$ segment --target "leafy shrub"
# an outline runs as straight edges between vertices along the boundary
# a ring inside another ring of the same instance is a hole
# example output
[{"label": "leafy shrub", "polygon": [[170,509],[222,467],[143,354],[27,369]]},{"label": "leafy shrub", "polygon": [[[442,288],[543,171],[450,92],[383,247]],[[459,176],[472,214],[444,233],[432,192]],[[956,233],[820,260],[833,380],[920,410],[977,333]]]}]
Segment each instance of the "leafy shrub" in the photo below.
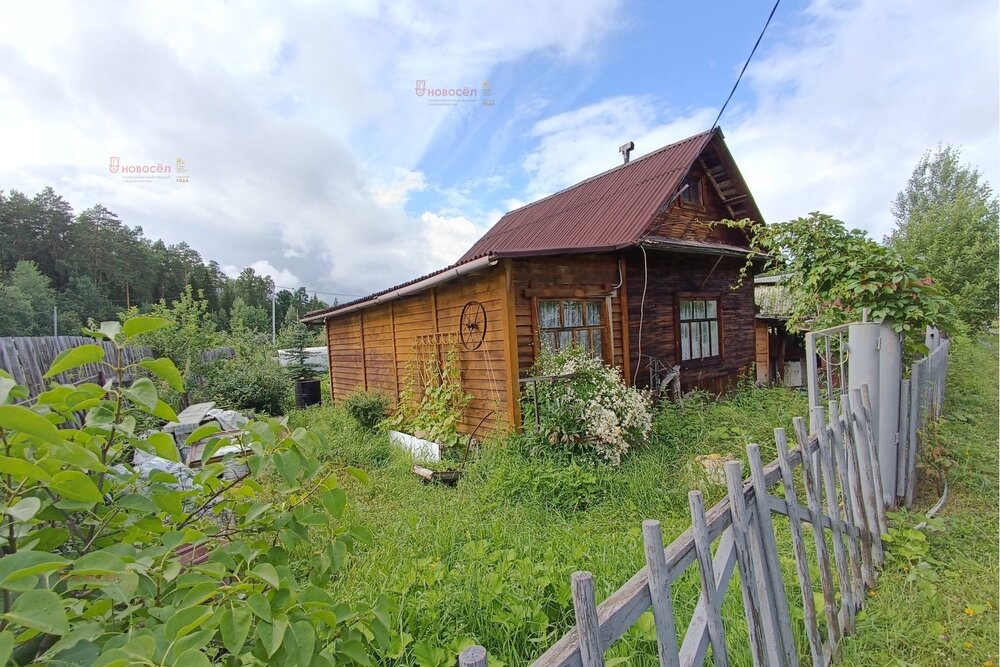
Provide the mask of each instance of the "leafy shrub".
[{"label": "leafy shrub", "polygon": [[[535,376],[574,375],[570,378],[537,384],[539,432],[539,444],[593,461],[619,464],[623,455],[644,440],[650,434],[651,420],[646,394],[626,385],[618,369],[609,367],[578,346],[556,353],[544,350],[535,367]],[[525,397],[523,408],[525,425],[535,422],[535,401],[529,392]]]},{"label": "leafy shrub", "polygon": [[[182,392],[182,374],[169,358],[147,359],[134,366],[106,360],[101,346],[86,344],[57,356],[46,377],[90,363],[102,365],[117,382],[106,384],[55,385],[29,406],[8,404],[28,393],[0,370],[0,468],[3,474],[0,497],[4,512],[0,564],[3,616],[0,626],[0,664],[148,664],[184,666],[266,664],[311,665],[371,664],[368,655],[389,647],[388,602],[381,598],[372,608],[332,597],[324,589],[359,543],[371,544],[371,532],[342,522],[346,497],[332,471],[309,453],[321,446],[320,436],[303,429],[290,430],[281,419],[252,422],[236,436],[212,436],[220,429],[214,422],[200,427],[187,441],[207,438],[204,459],[232,444],[239,447],[218,462],[194,470],[189,483],[182,483],[181,468],[143,472],[133,467],[134,454],[143,451],[177,463],[179,451],[172,435],[162,432],[136,433],[134,413],[150,413],[166,421],[176,418],[147,376],[125,383],[142,368]],[[171,323],[161,318],[135,317],[110,336],[119,346]],[[192,548],[206,558],[198,565],[181,555]],[[74,415],[86,411],[84,424],[77,429]],[[347,471],[366,482],[363,471]]]},{"label": "leafy shrub", "polygon": [[460,444],[462,438],[457,429],[472,396],[463,390],[456,346],[452,346],[448,350],[443,367],[435,356],[422,362],[411,362],[395,413],[387,422],[390,427],[445,446],[454,446]]},{"label": "leafy shrub", "polygon": [[290,405],[291,397],[288,376],[277,360],[263,355],[256,355],[252,357],[237,357],[232,359],[219,361],[206,372],[204,384],[193,391],[198,400],[212,400],[227,408],[252,411],[275,416],[284,414]]},{"label": "leafy shrub", "polygon": [[358,424],[367,429],[373,429],[388,417],[391,404],[390,398],[384,393],[377,391],[354,391],[344,399],[343,406],[345,410]]}]

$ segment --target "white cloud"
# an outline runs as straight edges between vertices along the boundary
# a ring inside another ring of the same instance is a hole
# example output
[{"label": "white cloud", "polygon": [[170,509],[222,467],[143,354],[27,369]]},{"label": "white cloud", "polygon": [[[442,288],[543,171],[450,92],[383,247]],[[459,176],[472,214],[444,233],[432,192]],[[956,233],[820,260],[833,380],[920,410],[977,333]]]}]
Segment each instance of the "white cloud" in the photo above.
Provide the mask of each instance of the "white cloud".
[{"label": "white cloud", "polygon": [[[228,265],[243,265],[249,257],[276,264],[296,260],[287,270],[313,288],[354,293],[368,291],[435,268],[435,253],[424,250],[423,223],[405,214],[402,203],[426,185],[415,166],[439,132],[463,118],[428,104],[412,93],[415,78],[447,85],[477,85],[495,67],[540,51],[566,60],[587,58],[602,36],[617,25],[617,3],[567,0],[545,4],[477,2],[456,8],[413,2],[296,3],[236,5],[179,0],[168,4],[139,3],[103,8],[67,2],[55,7],[26,3],[9,8],[0,27],[0,186],[34,192],[50,184],[78,209],[99,202],[168,243],[186,240],[206,257]],[[190,183],[124,184],[106,168],[112,154],[130,161],[187,161]]]},{"label": "white cloud", "polygon": [[890,202],[903,186],[921,154],[941,141],[963,146],[965,159],[981,167],[989,181],[997,184],[1000,107],[998,103],[998,10],[996,2],[977,1],[949,3],[927,1],[896,3],[869,0],[857,3],[814,2],[808,10],[811,20],[804,28],[750,68],[748,83],[760,101],[755,109],[733,115],[726,138],[767,220],[778,221],[820,210],[840,217],[851,226],[866,228],[878,239],[892,227]]},{"label": "white cloud", "polygon": [[[776,23],[766,40],[779,43],[752,63],[743,83],[758,98],[754,107],[730,107],[722,121],[728,143],[767,221],[779,221],[821,210],[843,218],[850,226],[866,228],[878,239],[893,225],[889,206],[923,152],[942,142],[961,145],[966,160],[981,168],[988,180],[997,185],[1000,108],[996,3],[980,0],[960,3],[860,1],[844,2],[817,0],[805,10],[809,22],[790,37],[782,37]],[[522,161],[531,178],[524,197],[530,201],[620,164],[617,146],[635,139],[634,157],[709,128],[717,110],[660,111],[664,102],[645,96],[623,96],[608,99],[540,121],[532,129],[539,146]]]},{"label": "white cloud", "polygon": [[244,267],[233,265],[224,265],[222,268],[223,272],[231,278],[236,278],[247,267],[253,269],[256,274],[270,277],[274,282],[278,289],[290,289],[294,290],[303,285],[302,281],[291,271],[287,269],[279,269],[266,260],[258,260]]},{"label": "white cloud", "polygon": [[[524,159],[523,166],[530,176],[525,200],[532,201],[623,163],[617,148],[630,140],[636,142],[631,158],[636,158],[662,146],[708,129],[711,119],[711,110],[688,111],[669,121],[665,121],[665,113],[658,110],[658,101],[648,96],[622,96],[603,100],[580,109],[555,115],[535,124],[531,134],[539,139],[538,147]],[[508,203],[517,204],[520,199],[511,199]]]},{"label": "white cloud", "polygon": [[484,233],[485,229],[478,226],[470,220],[461,216],[448,217],[430,212],[426,212],[421,215],[421,220],[423,224],[422,245],[434,260],[439,268],[452,264]]}]

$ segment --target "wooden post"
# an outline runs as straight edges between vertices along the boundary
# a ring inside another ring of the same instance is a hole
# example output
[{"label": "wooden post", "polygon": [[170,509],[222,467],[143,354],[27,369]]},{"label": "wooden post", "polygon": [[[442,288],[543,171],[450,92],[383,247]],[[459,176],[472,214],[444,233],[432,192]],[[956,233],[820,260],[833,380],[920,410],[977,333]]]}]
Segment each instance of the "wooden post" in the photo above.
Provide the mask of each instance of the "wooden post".
[{"label": "wooden post", "polygon": [[879,519],[880,534],[884,534],[888,528],[886,513],[886,499],[881,472],[881,462],[879,458],[878,443],[878,432],[876,426],[877,419],[873,411],[868,386],[863,384],[860,389],[863,423],[864,429],[867,434],[867,438],[875,491],[879,502],[876,507]]},{"label": "wooden post", "polygon": [[749,541],[749,515],[743,491],[742,464],[738,460],[725,463],[725,471],[740,578],[742,599],[754,664],[756,667],[779,664],[778,646],[775,629],[771,623],[772,619],[769,601],[765,601],[759,594],[760,588],[756,579],[753,558],[754,554]]},{"label": "wooden post", "polygon": [[649,571],[648,586],[650,593],[657,638],[658,652],[661,667],[679,667],[679,661],[674,614],[672,604],[670,579],[665,554],[660,523],[654,520],[645,520],[642,525],[646,560]]},{"label": "wooden post", "polygon": [[459,658],[459,667],[487,667],[487,652],[485,648],[481,646],[473,646],[467,648],[460,653]]},{"label": "wooden post", "polygon": [[908,460],[910,388],[910,379],[901,380],[897,451],[896,476],[896,485],[894,497],[898,500],[905,498],[907,482]]},{"label": "wooden post", "polygon": [[[806,378],[808,401],[808,405],[811,407],[819,404],[818,385],[819,381],[818,374],[818,365],[816,355],[816,334],[807,332],[806,337]],[[814,429],[816,424],[810,423],[809,428],[810,434]]]},{"label": "wooden post", "polygon": [[836,479],[839,478],[845,516],[844,521],[845,527],[843,534],[847,544],[848,565],[850,569],[848,580],[850,587],[850,596],[845,596],[842,592],[842,598],[849,607],[848,624],[847,631],[853,630],[855,615],[864,594],[864,584],[862,572],[862,562],[858,545],[858,538],[852,533],[854,513],[853,509],[854,501],[841,438],[841,431],[836,402],[831,400],[829,404],[830,408],[830,427],[827,433],[829,448],[826,455],[831,464],[824,463],[824,471],[830,470],[829,474],[824,474],[824,480],[827,487],[828,507],[832,497],[837,519],[840,519],[839,508],[836,502]]},{"label": "wooden post", "polygon": [[911,369],[910,400],[908,431],[909,431],[906,470],[906,478],[907,482],[904,494],[904,506],[908,508],[912,505],[916,484],[916,459],[919,446],[919,423],[921,410],[920,399],[920,391],[923,366],[922,362],[916,362]]},{"label": "wooden post", "polygon": [[774,605],[781,647],[786,665],[797,665],[798,661],[792,628],[789,606],[777,549],[770,507],[770,497],[760,454],[760,445],[753,443],[747,447],[747,451],[757,507],[756,517],[757,521],[757,534],[760,538],[772,600]]},{"label": "wooden post", "polygon": [[865,585],[871,588],[875,586],[874,558],[872,540],[873,533],[872,526],[877,524],[871,522],[864,489],[863,478],[857,460],[857,453],[858,449],[854,435],[853,416],[850,405],[849,397],[845,394],[841,398],[841,410],[843,442],[852,492],[854,520],[854,524],[860,528],[862,567]]},{"label": "wooden post", "polygon": [[[813,597],[808,558],[802,534],[799,516],[805,512],[798,503],[794,483],[791,464],[789,460],[785,430],[779,427],[775,432],[779,463],[788,511],[789,524],[791,529],[792,543],[803,605],[804,621],[813,665],[826,664],[822,661],[823,651],[819,634],[815,601]],[[802,458],[804,466],[809,455],[807,450],[802,450]],[[822,530],[821,523],[818,530]]]},{"label": "wooden post", "polygon": [[573,573],[571,577],[571,586],[581,658],[583,667],[604,667],[603,649],[601,645],[599,620],[598,620],[593,581],[591,573],[578,571]]},{"label": "wooden post", "polygon": [[689,502],[692,518],[692,530],[698,562],[701,585],[701,597],[704,602],[707,613],[707,626],[709,639],[713,649],[713,661],[716,667],[728,667],[725,636],[721,616],[721,607],[722,601],[717,590],[713,565],[710,538],[705,516],[703,499],[700,491],[694,490],[689,492]]},{"label": "wooden post", "polygon": [[872,552],[875,563],[880,566],[884,557],[881,541],[882,530],[880,524],[878,507],[882,499],[876,495],[874,480],[874,472],[871,465],[872,455],[868,432],[863,423],[865,418],[861,404],[860,390],[853,390],[851,398],[851,420],[854,437],[854,444],[855,460],[857,464],[863,498],[863,506],[866,517],[866,526],[870,535]]}]

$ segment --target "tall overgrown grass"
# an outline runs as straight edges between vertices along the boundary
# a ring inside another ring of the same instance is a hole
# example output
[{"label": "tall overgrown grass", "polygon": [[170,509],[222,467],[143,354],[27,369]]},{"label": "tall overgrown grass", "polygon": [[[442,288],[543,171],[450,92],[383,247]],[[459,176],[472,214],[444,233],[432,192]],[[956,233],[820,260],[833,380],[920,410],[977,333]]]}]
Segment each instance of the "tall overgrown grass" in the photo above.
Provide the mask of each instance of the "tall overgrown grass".
[{"label": "tall overgrown grass", "polygon": [[[619,467],[573,465],[528,455],[500,438],[486,442],[456,489],[425,484],[410,473],[411,460],[380,434],[359,429],[339,407],[321,407],[292,413],[292,423],[325,432],[330,444],[324,458],[370,470],[371,485],[350,489],[351,516],[373,529],[376,544],[356,557],[335,584],[335,594],[372,601],[383,593],[396,601],[395,626],[407,646],[398,660],[382,657],[385,664],[454,665],[456,651],[469,642],[485,645],[493,657],[509,665],[524,665],[537,656],[574,624],[568,579],[573,571],[583,569],[593,572],[599,600],[605,598],[643,566],[641,520],[660,519],[667,542],[689,526],[687,492],[704,479],[692,473],[694,456],[711,453],[742,455],[748,442],[757,442],[773,453],[773,427],[791,427],[791,417],[805,414],[805,395],[787,390],[743,387],[726,401],[716,402],[695,395],[682,406],[666,405],[658,410],[649,442],[629,454]],[[655,664],[656,647],[651,625],[646,618],[621,641],[610,655],[629,657],[629,664]],[[697,601],[697,574],[692,567],[675,585],[675,604],[681,619],[689,618]],[[744,633],[738,586],[732,586],[725,607],[726,620],[736,637]],[[720,487],[704,488],[707,503],[713,503],[725,493]],[[750,664],[750,657],[735,651],[734,664]]]}]

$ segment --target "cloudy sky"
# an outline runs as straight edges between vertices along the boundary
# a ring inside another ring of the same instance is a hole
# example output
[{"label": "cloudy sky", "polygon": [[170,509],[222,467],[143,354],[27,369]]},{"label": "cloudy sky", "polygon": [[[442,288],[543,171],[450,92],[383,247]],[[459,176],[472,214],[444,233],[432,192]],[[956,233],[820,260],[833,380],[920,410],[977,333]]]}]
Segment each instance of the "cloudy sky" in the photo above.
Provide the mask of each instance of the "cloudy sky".
[{"label": "cloudy sky", "polygon": [[[770,11],[771,0],[623,3],[595,0],[472,2],[173,2],[7,4],[0,28],[0,189],[33,193],[50,184],[79,210],[101,202],[151,237],[188,244],[227,267],[254,266],[281,285],[347,294],[362,294],[450,264],[505,211],[618,164],[617,146],[633,139],[639,155],[709,127]],[[940,142],[956,144],[996,188],[998,178],[1000,22],[996,0],[785,1],[720,125],[766,219],[776,221],[822,209],[880,238],[893,225],[889,206],[922,153]],[[172,178],[133,183],[108,168],[112,156],[122,165],[170,165]],[[428,89],[469,89],[453,105],[417,91],[418,80]],[[176,160],[184,160],[187,182],[177,183]]]}]

